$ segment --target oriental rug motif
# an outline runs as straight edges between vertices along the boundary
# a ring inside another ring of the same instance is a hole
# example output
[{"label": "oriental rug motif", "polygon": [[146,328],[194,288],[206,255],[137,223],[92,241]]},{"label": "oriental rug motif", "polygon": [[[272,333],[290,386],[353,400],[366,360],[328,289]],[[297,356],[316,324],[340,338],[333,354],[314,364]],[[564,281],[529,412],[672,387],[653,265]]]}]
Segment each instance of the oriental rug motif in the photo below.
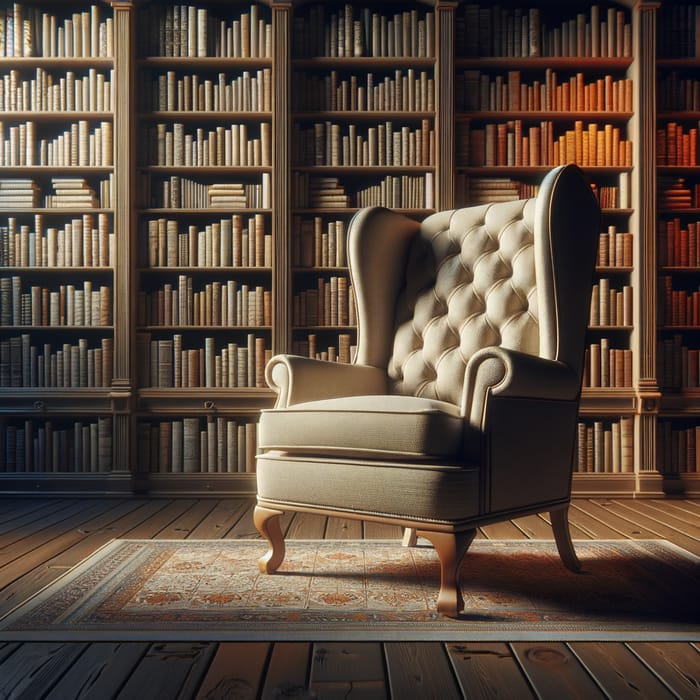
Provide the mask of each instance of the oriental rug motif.
[{"label": "oriental rug motif", "polygon": [[257,559],[267,551],[262,540],[114,540],[0,620],[0,639],[161,640],[368,640],[629,639],[700,639],[700,558],[663,540],[580,541],[575,544],[584,572],[576,575],[563,568],[552,541],[497,541],[475,540],[461,567],[465,611],[460,619],[448,619],[434,612],[440,576],[436,553],[428,546],[405,548],[397,541],[287,541],[287,556],[278,573],[269,576],[258,572]]}]

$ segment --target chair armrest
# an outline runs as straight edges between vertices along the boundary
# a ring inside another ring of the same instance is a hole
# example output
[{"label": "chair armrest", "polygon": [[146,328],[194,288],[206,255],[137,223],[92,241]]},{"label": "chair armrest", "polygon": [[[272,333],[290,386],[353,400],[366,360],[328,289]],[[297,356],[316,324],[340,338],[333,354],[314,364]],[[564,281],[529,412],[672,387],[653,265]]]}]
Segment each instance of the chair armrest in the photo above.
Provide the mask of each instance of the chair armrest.
[{"label": "chair armrest", "polygon": [[481,425],[488,394],[499,397],[543,399],[567,401],[572,401],[578,398],[581,386],[579,375],[570,367],[563,363],[500,347],[489,347],[479,351],[470,358],[465,371],[465,381],[461,407],[464,416],[468,416],[473,425]]},{"label": "chair armrest", "polygon": [[465,413],[470,425],[482,435],[482,451],[479,457],[489,484],[486,508],[492,511],[506,511],[541,504],[564,503],[570,496],[571,478],[580,392],[580,374],[564,363],[501,348],[486,348],[473,355],[467,366],[467,380],[464,393]]},{"label": "chair armrest", "polygon": [[386,371],[375,367],[324,361],[293,355],[281,354],[273,357],[266,366],[265,375],[268,385],[278,393],[276,409],[304,402],[345,396],[386,394]]}]

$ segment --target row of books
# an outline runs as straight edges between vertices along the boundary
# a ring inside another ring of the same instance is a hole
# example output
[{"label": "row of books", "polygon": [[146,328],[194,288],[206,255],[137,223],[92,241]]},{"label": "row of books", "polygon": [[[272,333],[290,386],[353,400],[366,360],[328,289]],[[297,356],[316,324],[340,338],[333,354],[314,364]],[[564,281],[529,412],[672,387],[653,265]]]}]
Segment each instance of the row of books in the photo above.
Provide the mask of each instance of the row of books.
[{"label": "row of books", "polygon": [[606,232],[601,232],[599,240],[597,265],[600,267],[618,267],[631,268],[633,265],[633,234],[628,232],[618,232],[616,225],[609,225]]},{"label": "row of books", "polygon": [[0,419],[0,472],[48,472],[91,473],[111,471],[113,463],[113,421],[111,415],[92,420],[75,418],[68,424],[55,422],[51,420],[12,420]]},{"label": "row of books", "polygon": [[598,201],[601,208],[616,209],[616,208],[625,209],[631,208],[631,199],[630,176],[630,172],[622,172],[618,174],[619,185],[600,185],[592,183],[591,187]]},{"label": "row of books", "polygon": [[386,176],[377,184],[364,187],[359,189],[356,194],[356,207],[385,206],[392,208],[415,209],[433,209],[435,205],[434,177],[431,171],[422,176]]},{"label": "row of books", "polygon": [[86,167],[90,166],[107,167],[114,165],[113,150],[113,130],[111,121],[102,121],[91,129],[89,121],[81,119],[73,123],[61,133],[49,138],[38,138],[35,122],[31,120],[5,128],[0,121],[0,163],[4,166],[35,166],[64,167],[73,166]]},{"label": "row of books", "polygon": [[618,420],[604,421],[582,421],[578,423],[577,432],[577,442],[574,463],[574,470],[579,473],[634,473],[634,417],[624,416]]},{"label": "row of books", "polygon": [[606,8],[597,4],[591,5],[588,15],[578,12],[574,18],[562,21],[558,26],[547,26],[541,17],[540,8],[505,7],[501,5],[482,5],[468,2],[457,15],[456,44],[464,56],[534,57],[538,56],[567,57],[630,57],[632,53],[632,29],[625,12],[612,7]]},{"label": "row of books", "polygon": [[112,111],[114,107],[113,97],[114,71],[101,72],[94,68],[88,68],[82,76],[73,70],[67,70],[57,76],[41,67],[35,67],[32,79],[22,79],[22,72],[17,69],[12,69],[2,75],[0,82],[0,111],[7,113],[19,111],[44,112],[101,112]]},{"label": "row of books", "polygon": [[679,166],[690,167],[698,165],[698,127],[687,128],[674,121],[670,121],[662,128],[657,130],[656,151],[656,163],[660,166]]},{"label": "row of books", "polygon": [[201,57],[256,58],[272,56],[272,34],[269,20],[260,16],[260,6],[251,4],[249,9],[232,18],[220,19],[210,12],[208,8],[184,4],[168,4],[156,5],[150,4],[139,15],[139,38],[141,54],[168,57]]},{"label": "row of books", "polygon": [[139,86],[141,94],[139,101],[145,111],[184,111],[269,112],[272,108],[272,74],[270,68],[262,68],[252,73],[246,69],[235,77],[222,72],[211,78],[201,76],[195,73],[180,75],[173,70],[162,73],[147,72]]},{"label": "row of books", "polygon": [[621,289],[612,288],[610,278],[601,277],[592,287],[592,292],[589,323],[591,327],[607,326],[622,327],[633,327],[633,291],[631,285],[623,285]]},{"label": "row of books", "polygon": [[668,327],[681,326],[700,327],[700,287],[696,290],[680,289],[674,289],[674,278],[669,275],[660,275],[658,280],[659,300],[659,316],[658,321],[659,325]]},{"label": "row of books", "polygon": [[215,208],[224,209],[269,209],[271,205],[271,174],[267,171],[255,176],[256,182],[232,182],[232,181],[208,183],[177,175],[161,178],[156,177],[149,173],[142,173],[139,179],[140,186],[139,193],[142,205],[147,208],[155,208],[176,209],[180,208],[197,209]]},{"label": "row of books", "polygon": [[592,343],[586,348],[585,355],[583,386],[589,388],[625,388],[633,386],[632,351],[628,349],[611,348],[609,338],[601,338],[600,342]]},{"label": "row of books", "polygon": [[685,178],[678,178],[662,176],[657,179],[658,193],[658,204],[661,209],[672,210],[680,210],[700,207],[700,183],[687,183]]},{"label": "row of books", "polygon": [[593,166],[632,167],[632,141],[623,138],[621,129],[609,123],[603,124],[591,123],[585,126],[581,120],[575,120],[573,129],[567,129],[561,134],[555,134],[555,124],[547,119],[533,126],[524,125],[521,119],[497,123],[486,123],[483,128],[474,128],[467,124],[460,124],[457,133],[457,143],[459,163],[470,167],[497,166],[555,166],[568,163],[575,163],[583,167]]},{"label": "row of books", "polygon": [[687,58],[700,57],[700,5],[687,3],[666,3],[659,8],[657,24],[657,53],[660,58]]},{"label": "row of books", "polygon": [[[460,206],[484,204],[502,201],[512,201],[536,197],[539,190],[539,184],[535,184],[501,177],[473,177],[464,173],[456,172],[455,177],[455,200]],[[592,189],[598,201],[601,208],[629,208],[630,204],[629,173],[623,172],[618,175],[620,186],[591,184]],[[620,245],[623,240],[628,240],[624,238],[618,241],[616,245]]]},{"label": "row of books", "polygon": [[142,265],[153,268],[158,267],[248,267],[270,268],[272,264],[272,235],[265,233],[266,222],[263,214],[256,214],[246,218],[238,213],[203,226],[195,224],[187,225],[187,231],[181,230],[186,226],[180,221],[166,218],[150,219],[144,222],[145,235],[140,238],[141,244],[139,258]]},{"label": "row of books", "polygon": [[292,341],[292,353],[297,355],[325,361],[336,362],[349,363],[353,360],[356,349],[352,344],[352,339],[350,334],[346,333],[339,333],[337,336],[337,345],[328,344],[328,342],[320,340],[316,333],[308,333],[304,339],[296,339]]},{"label": "row of books", "polygon": [[332,276],[328,279],[318,277],[316,288],[301,291],[293,295],[292,315],[293,325],[300,327],[327,326],[341,326],[356,325],[357,321],[354,294],[352,286],[346,277]]},{"label": "row of books", "polygon": [[693,388],[700,388],[700,349],[691,347],[685,344],[683,334],[675,333],[671,338],[661,338],[657,344],[657,374],[661,387],[666,389],[679,390]]},{"label": "row of books", "polygon": [[105,285],[100,286],[95,289],[92,281],[85,279],[81,289],[73,284],[62,284],[55,289],[34,285],[27,286],[23,285],[21,276],[0,277],[0,326],[109,326],[112,321],[112,287]]},{"label": "row of books", "polygon": [[675,426],[671,421],[658,421],[657,426],[657,464],[661,472],[665,474],[696,473],[700,472],[700,425],[683,428]]},{"label": "row of books", "polygon": [[159,123],[143,131],[141,136],[142,148],[141,152],[145,164],[164,166],[226,166],[230,167],[251,166],[262,167],[271,165],[272,149],[272,134],[270,122],[262,121],[259,125],[259,137],[249,135],[248,124],[233,124],[228,128],[219,125],[213,129],[196,127],[189,134],[185,123]]},{"label": "row of books", "polygon": [[347,264],[346,257],[346,223],[342,220],[325,220],[320,216],[305,218],[295,214],[292,221],[292,265],[296,267],[312,268],[327,267],[343,267]]},{"label": "row of books", "polygon": [[110,228],[110,218],[107,214],[101,213],[95,217],[90,214],[85,214],[81,217],[74,217],[64,223],[62,227],[44,226],[44,214],[33,214],[33,225],[20,223],[16,216],[7,217],[7,224],[0,223],[0,267],[105,267],[113,265],[115,237]]},{"label": "row of books", "polygon": [[89,5],[86,10],[79,12],[67,12],[64,16],[51,14],[38,8],[28,6],[23,2],[10,2],[0,9],[0,56],[15,57],[113,57],[114,37],[113,21],[111,17],[103,17],[99,4]]},{"label": "row of books", "polygon": [[504,75],[495,75],[475,69],[470,69],[458,74],[455,84],[455,97],[457,109],[468,111],[579,111],[633,112],[633,82],[630,78],[615,79],[609,74],[586,83],[583,73],[579,72],[562,81],[551,68],[545,68],[543,80],[533,79],[531,83],[523,83],[520,70],[509,71]]},{"label": "row of books", "polygon": [[687,267],[691,268],[700,266],[700,221],[682,224],[678,216],[670,220],[659,220],[657,228],[657,257],[659,266]]},{"label": "row of books", "polygon": [[664,74],[663,80],[657,81],[657,106],[660,111],[700,111],[700,80],[686,77],[674,70]]},{"label": "row of books", "polygon": [[255,458],[257,447],[257,423],[233,419],[220,416],[204,420],[197,417],[188,417],[167,421],[140,421],[137,425],[137,450],[141,463],[149,466],[151,473],[251,473],[255,471]]},{"label": "row of books", "polygon": [[382,206],[397,208],[433,209],[434,205],[434,177],[432,171],[418,176],[403,175],[399,176],[385,176],[377,183],[357,188],[353,194],[348,193],[344,185],[340,183],[339,178],[313,176],[308,173],[294,171],[292,175],[291,183],[292,197],[292,206],[296,208],[333,209],[353,207]]},{"label": "row of books", "polygon": [[382,124],[360,128],[355,124],[342,125],[330,122],[318,122],[307,128],[295,123],[292,128],[291,149],[291,160],[297,166],[430,166],[435,164],[435,132],[429,120],[423,119],[419,128],[412,128],[407,125],[396,125],[390,120]]},{"label": "row of books", "polygon": [[402,111],[406,112],[423,111],[435,111],[435,83],[429,72],[408,68],[404,70],[398,68],[384,76],[368,70],[360,76],[353,74],[344,78],[337,70],[331,70],[328,74],[318,75],[297,71],[292,72],[292,110],[297,111]]},{"label": "row of books", "polygon": [[54,349],[50,342],[39,345],[32,344],[31,334],[23,334],[0,341],[0,387],[68,387],[72,388],[93,387],[111,387],[113,371],[113,338],[103,338],[99,341],[99,347],[90,347],[91,341],[85,338],[79,338],[77,344],[65,343]]},{"label": "row of books", "polygon": [[366,7],[359,9],[347,2],[341,9],[329,12],[323,4],[312,7],[304,14],[295,15],[293,19],[293,50],[296,57],[324,56],[329,57],[433,57],[435,53],[435,13],[428,11],[419,13],[418,10],[381,14]]},{"label": "row of books", "polygon": [[138,367],[139,386],[164,388],[219,387],[224,388],[247,387],[265,388],[264,368],[272,353],[266,346],[266,339],[248,333],[243,344],[228,342],[218,346],[215,337],[204,337],[204,347],[185,347],[182,334],[175,334],[170,338],[152,339],[151,333],[138,333],[137,337]]},{"label": "row of books", "polygon": [[137,296],[137,326],[204,326],[233,327],[250,326],[259,327],[271,325],[271,292],[260,285],[254,287],[248,284],[240,284],[233,280],[209,282],[196,288],[192,277],[180,273],[176,284],[166,283],[159,289],[150,292],[140,291]]},{"label": "row of books", "polygon": [[517,181],[509,178],[502,178],[470,177],[462,173],[457,173],[455,180],[455,194],[456,200],[461,206],[513,201],[535,197],[539,189],[539,185]]}]

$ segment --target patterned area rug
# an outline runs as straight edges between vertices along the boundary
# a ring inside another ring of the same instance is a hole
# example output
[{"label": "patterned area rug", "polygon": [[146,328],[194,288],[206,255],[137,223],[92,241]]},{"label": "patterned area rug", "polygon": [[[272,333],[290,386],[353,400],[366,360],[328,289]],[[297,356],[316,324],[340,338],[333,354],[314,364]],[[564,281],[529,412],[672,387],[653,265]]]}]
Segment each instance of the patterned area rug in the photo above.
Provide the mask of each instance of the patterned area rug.
[{"label": "patterned area rug", "polygon": [[563,568],[552,541],[475,541],[464,560],[462,584],[466,607],[461,620],[449,619],[434,613],[439,579],[438,557],[430,547],[405,548],[397,541],[287,541],[287,557],[277,575],[259,574],[256,561],[267,549],[260,540],[159,541],[115,539],[0,621],[0,639],[108,639],[112,640],[155,639],[375,640],[616,639],[700,639],[700,559],[665,541],[582,541],[575,544],[585,572],[576,575]]}]

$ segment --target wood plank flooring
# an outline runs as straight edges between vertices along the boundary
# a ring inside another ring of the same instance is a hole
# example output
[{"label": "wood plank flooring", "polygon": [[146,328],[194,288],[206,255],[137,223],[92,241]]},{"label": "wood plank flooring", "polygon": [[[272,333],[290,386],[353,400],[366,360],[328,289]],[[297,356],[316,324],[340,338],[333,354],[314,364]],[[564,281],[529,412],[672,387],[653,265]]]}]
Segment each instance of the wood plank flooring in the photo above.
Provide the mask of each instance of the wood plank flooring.
[{"label": "wood plank flooring", "polygon": [[[0,698],[31,700],[187,699],[302,698],[333,699],[382,698],[410,699],[495,698],[510,700],[584,698],[638,699],[700,698],[700,629],[696,642],[528,642],[455,643],[446,638],[443,642],[218,642],[178,643],[153,640],[149,643],[3,642],[0,637]],[[252,519],[252,499],[82,498],[0,498],[0,616],[113,538],[257,538]],[[569,514],[575,539],[664,538],[700,556],[700,500],[636,500],[595,498],[574,500]],[[284,527],[289,538],[401,538],[400,530],[391,526],[307,515],[285,516]],[[481,528],[479,538],[552,538],[546,515],[532,516]]]}]

